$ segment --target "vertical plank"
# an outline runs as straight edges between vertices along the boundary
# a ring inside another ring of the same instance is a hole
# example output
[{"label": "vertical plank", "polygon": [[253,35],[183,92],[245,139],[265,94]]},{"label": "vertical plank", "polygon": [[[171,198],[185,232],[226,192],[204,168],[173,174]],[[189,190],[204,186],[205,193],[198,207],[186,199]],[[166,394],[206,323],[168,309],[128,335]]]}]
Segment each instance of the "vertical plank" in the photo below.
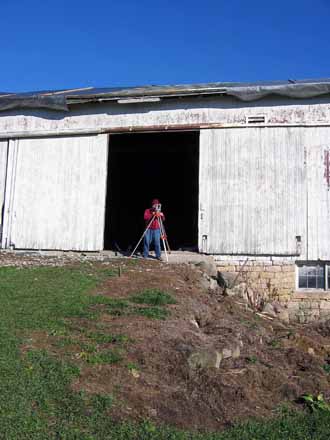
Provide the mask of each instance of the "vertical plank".
[{"label": "vertical plank", "polygon": [[248,129],[223,129],[209,130],[201,136],[201,179],[206,180],[201,183],[201,201],[206,207],[206,223],[201,231],[208,231],[208,252],[222,254],[285,255],[297,255],[296,235],[306,241],[306,184],[304,160],[304,150],[301,131],[288,128],[250,128]]},{"label": "vertical plank", "polygon": [[2,240],[3,220],[4,212],[5,192],[6,179],[7,165],[8,143],[8,141],[6,140],[0,140],[0,247],[2,247]]},{"label": "vertical plank", "polygon": [[330,177],[329,173],[330,169],[330,128],[326,127],[313,128],[305,129],[306,137],[307,159],[308,187],[308,260],[330,260]]},{"label": "vertical plank", "polygon": [[20,139],[18,147],[17,167],[12,211],[13,219],[10,236],[11,241],[16,248],[29,249],[47,249],[80,250],[94,251],[103,249],[108,140],[107,135],[63,137],[44,139]]}]

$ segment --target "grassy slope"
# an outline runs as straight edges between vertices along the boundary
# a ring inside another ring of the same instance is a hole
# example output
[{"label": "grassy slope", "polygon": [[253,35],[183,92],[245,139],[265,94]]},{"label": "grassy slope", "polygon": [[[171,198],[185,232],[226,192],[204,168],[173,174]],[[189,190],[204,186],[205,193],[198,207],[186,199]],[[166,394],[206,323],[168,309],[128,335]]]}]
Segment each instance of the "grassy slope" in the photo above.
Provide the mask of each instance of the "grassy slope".
[{"label": "grassy slope", "polygon": [[[330,431],[330,416],[326,413],[316,413],[308,416],[287,414],[278,419],[264,423],[252,423],[232,429],[222,434],[206,435],[194,435],[176,431],[170,428],[157,428],[148,422],[138,425],[126,424],[122,425],[114,424],[108,416],[108,411],[112,401],[112,396],[91,396],[71,391],[69,386],[72,380],[80,373],[76,366],[65,363],[40,350],[30,350],[24,356],[20,350],[20,344],[26,343],[32,331],[41,330],[54,334],[70,336],[70,331],[65,322],[65,318],[74,316],[95,317],[89,310],[88,306],[96,301],[95,297],[90,297],[87,293],[111,273],[86,265],[75,269],[63,268],[38,268],[28,269],[0,268],[0,439],[7,439],[125,439],[129,440],[158,439],[170,439],[174,440],[203,439],[225,440],[240,439],[287,439],[297,440],[312,439],[328,439]],[[147,294],[147,300],[140,296],[135,297],[135,303],[151,302]],[[165,318],[167,314],[156,316],[149,318]]]}]

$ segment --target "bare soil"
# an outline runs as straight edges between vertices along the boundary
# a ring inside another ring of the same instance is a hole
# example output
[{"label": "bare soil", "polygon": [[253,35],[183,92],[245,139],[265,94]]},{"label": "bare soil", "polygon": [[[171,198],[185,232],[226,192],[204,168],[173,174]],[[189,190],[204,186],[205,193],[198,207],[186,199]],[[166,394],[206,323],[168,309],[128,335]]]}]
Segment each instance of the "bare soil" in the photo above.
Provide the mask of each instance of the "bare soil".
[{"label": "bare soil", "polygon": [[[272,417],[282,403],[298,406],[297,399],[304,393],[317,394],[321,392],[329,398],[330,330],[330,323],[326,322],[307,326],[286,324],[259,316],[235,299],[224,296],[220,288],[216,291],[208,291],[201,287],[202,272],[195,266],[186,264],[170,265],[154,261],[128,260],[119,260],[114,262],[94,263],[107,265],[115,269],[122,268],[121,276],[111,277],[91,294],[108,296],[112,298],[127,298],[132,294],[148,288],[159,288],[172,294],[178,303],[165,306],[171,315],[165,320],[150,319],[140,316],[114,316],[108,313],[105,305],[96,306],[101,313],[97,320],[75,319],[70,320],[73,338],[83,338],[81,331],[101,331],[105,334],[126,334],[130,341],[122,347],[124,359],[119,363],[90,365],[79,358],[79,343],[62,347],[57,346],[58,336],[48,336],[40,332],[32,335],[29,346],[45,347],[58,356],[69,357],[81,366],[81,376],[72,384],[73,390],[114,395],[114,401],[111,416],[118,420],[139,420],[148,418],[156,422],[193,430],[218,430],[251,417]],[[240,343],[240,354],[238,358],[229,357],[221,361],[220,368],[190,368],[188,361],[189,357],[200,350],[212,352],[221,350]],[[112,348],[111,343],[102,348]]]}]

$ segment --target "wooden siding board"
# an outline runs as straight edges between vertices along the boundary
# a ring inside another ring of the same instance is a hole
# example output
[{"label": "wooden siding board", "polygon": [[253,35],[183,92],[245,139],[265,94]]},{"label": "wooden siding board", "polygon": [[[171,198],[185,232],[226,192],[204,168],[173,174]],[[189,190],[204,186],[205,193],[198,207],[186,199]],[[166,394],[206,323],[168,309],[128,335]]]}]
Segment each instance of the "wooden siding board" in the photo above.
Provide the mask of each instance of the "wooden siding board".
[{"label": "wooden siding board", "polygon": [[16,248],[29,249],[47,249],[80,250],[94,251],[103,249],[106,180],[107,166],[107,152],[108,148],[107,135],[72,137],[62,137],[46,139],[28,139],[20,140],[18,144],[17,165],[15,184],[15,191],[12,203],[13,222],[10,233],[10,240]]},{"label": "wooden siding board", "polygon": [[308,253],[307,258],[310,260],[330,260],[330,190],[329,181],[326,176],[327,169],[326,169],[327,154],[330,150],[330,128],[314,128],[306,131],[306,136],[308,184]]},{"label": "wooden siding board", "polygon": [[2,215],[4,207],[5,187],[6,174],[7,164],[7,155],[8,141],[6,140],[1,141],[0,139],[0,226],[1,228],[3,215]]},{"label": "wooden siding board", "polygon": [[179,100],[165,100],[158,103],[123,105],[112,103],[102,103],[86,105],[76,105],[71,107],[69,112],[57,112],[56,119],[53,112],[42,109],[37,110],[27,109],[23,114],[19,111],[2,112],[0,120],[0,135],[18,137],[24,134],[31,137],[31,131],[37,134],[50,133],[56,135],[63,131],[80,131],[104,129],[130,129],[136,127],[144,128],[162,126],[198,124],[234,124],[245,125],[247,117],[263,115],[269,124],[329,124],[330,116],[329,97],[323,97],[308,99],[293,100],[288,98],[273,98],[269,97],[255,102],[242,102],[230,97],[205,97],[200,99],[183,98]]},{"label": "wooden siding board", "polygon": [[[222,130],[204,130],[201,135],[201,166],[210,172],[201,171],[201,176],[207,180],[202,183],[201,200],[206,206],[207,226],[203,226],[204,230],[209,232],[207,252],[225,254],[254,254],[293,255],[297,252],[296,236],[305,237],[306,221],[304,151],[300,136],[301,132],[293,132],[289,129],[254,128],[247,130],[230,129]],[[302,217],[297,215],[298,211],[303,213]]]}]

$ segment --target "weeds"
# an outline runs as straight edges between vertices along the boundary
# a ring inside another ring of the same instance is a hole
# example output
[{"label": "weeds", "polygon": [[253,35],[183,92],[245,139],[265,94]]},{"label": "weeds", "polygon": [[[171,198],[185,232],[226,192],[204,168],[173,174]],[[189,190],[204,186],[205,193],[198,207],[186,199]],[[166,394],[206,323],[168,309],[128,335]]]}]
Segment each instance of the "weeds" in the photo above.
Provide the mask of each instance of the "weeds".
[{"label": "weeds", "polygon": [[328,364],[324,364],[323,366],[323,370],[326,372],[324,373],[330,374],[330,364],[326,363]]},{"label": "weeds", "polygon": [[302,400],[310,410],[314,412],[317,411],[325,411],[329,413],[330,413],[330,403],[326,402],[322,394],[320,394],[316,396],[314,396],[310,394],[306,394],[301,397]]},{"label": "weeds", "polygon": [[246,358],[248,362],[252,364],[256,364],[258,360],[256,356],[254,355],[250,356],[249,356]]}]

